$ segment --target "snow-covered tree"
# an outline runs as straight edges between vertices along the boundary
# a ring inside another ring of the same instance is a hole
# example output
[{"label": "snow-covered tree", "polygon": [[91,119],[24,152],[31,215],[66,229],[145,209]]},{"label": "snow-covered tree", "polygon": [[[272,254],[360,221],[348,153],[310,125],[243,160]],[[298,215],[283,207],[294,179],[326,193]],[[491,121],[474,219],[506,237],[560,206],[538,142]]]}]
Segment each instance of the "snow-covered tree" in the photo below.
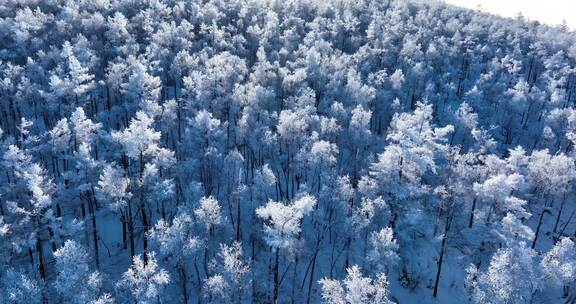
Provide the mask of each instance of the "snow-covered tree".
[{"label": "snow-covered tree", "polygon": [[264,228],[264,238],[268,245],[272,247],[275,253],[274,272],[274,288],[273,297],[274,301],[278,301],[280,284],[279,277],[280,250],[292,250],[297,238],[301,231],[301,222],[304,216],[312,212],[315,207],[317,202],[315,197],[304,193],[289,205],[279,202],[269,201],[265,206],[259,207],[256,211],[257,216],[265,221]]},{"label": "snow-covered tree", "polygon": [[17,180],[15,187],[22,192],[13,197],[16,201],[9,201],[7,205],[9,212],[16,216],[18,226],[12,229],[19,228],[22,238],[28,241],[22,244],[14,243],[17,247],[24,246],[30,246],[29,252],[30,256],[33,249],[37,252],[38,258],[38,268],[42,277],[46,278],[47,272],[44,251],[44,245],[48,239],[54,251],[56,246],[55,234],[59,228],[57,225],[58,219],[52,208],[53,204],[52,195],[55,189],[53,182],[49,177],[46,170],[40,165],[32,160],[31,156],[21,149],[14,145],[10,145],[4,154],[3,159],[3,163],[7,169],[11,170],[12,174]]},{"label": "snow-covered tree", "polygon": [[394,237],[392,229],[390,227],[386,227],[377,232],[373,232],[370,238],[370,243],[371,249],[367,256],[368,260],[375,264],[378,271],[386,273],[395,266],[399,259],[397,251],[399,246]]},{"label": "snow-covered tree", "polygon": [[221,208],[218,201],[212,197],[204,197],[200,200],[198,208],[194,210],[194,212],[199,221],[203,223],[206,231],[210,231],[216,226],[220,224],[222,219],[221,212]]},{"label": "snow-covered tree", "polygon": [[128,157],[135,160],[139,160],[142,167],[144,164],[143,156],[154,156],[158,149],[159,149],[158,142],[161,136],[160,132],[155,131],[152,127],[154,121],[152,117],[141,111],[138,111],[134,119],[131,119],[130,126],[121,132],[116,132],[111,135],[120,143],[121,143],[125,150]]},{"label": "snow-covered tree", "polygon": [[2,289],[2,298],[7,301],[7,303],[23,304],[28,303],[41,303],[43,300],[43,284],[33,276],[28,275],[24,272],[19,271],[9,268],[3,274],[1,283]]},{"label": "snow-covered tree", "polygon": [[289,205],[279,202],[270,201],[264,206],[256,209],[256,214],[262,219],[266,221],[264,228],[266,242],[272,247],[277,249],[279,248],[284,249],[293,246],[299,233],[301,232],[301,222],[304,216],[312,211],[316,204],[316,200],[313,196],[305,194],[298,198]]},{"label": "snow-covered tree", "polygon": [[212,267],[216,269],[212,270],[215,274],[206,279],[205,285],[206,297],[209,302],[218,303],[224,301],[233,301],[238,303],[242,301],[242,295],[248,284],[247,276],[250,271],[249,265],[242,258],[243,251],[241,243],[235,242],[231,245],[221,245],[217,258]]},{"label": "snow-covered tree", "polygon": [[95,138],[97,133],[102,127],[102,123],[95,123],[87,117],[83,108],[79,107],[71,114],[70,121],[72,123],[77,144],[79,144],[83,142],[91,144]]},{"label": "snow-covered tree", "polygon": [[165,287],[170,281],[170,276],[167,271],[159,267],[154,252],[150,252],[146,264],[143,260],[140,255],[135,256],[132,264],[128,270],[123,274],[122,278],[117,284],[117,288],[126,292],[126,300],[144,304],[149,303],[157,303],[160,301],[162,293]]},{"label": "snow-covered tree", "polygon": [[89,257],[87,252],[81,245],[74,241],[69,240],[64,243],[64,246],[58,249],[54,254],[56,261],[56,265],[58,274],[55,280],[54,286],[62,301],[69,303],[92,303],[98,300],[102,283],[101,274],[96,271],[92,272],[89,268]]},{"label": "snow-covered tree", "polygon": [[125,95],[126,95],[136,102],[153,101],[158,100],[160,96],[161,86],[160,78],[152,75],[148,72],[147,64],[140,59],[130,56],[127,61],[129,70],[127,80],[127,82],[122,84],[122,88]]},{"label": "snow-covered tree", "polygon": [[492,258],[488,267],[485,271],[480,271],[473,265],[467,269],[467,285],[471,293],[471,299],[472,303],[492,303],[496,304],[505,303],[526,303],[531,301],[534,293],[540,286],[538,275],[538,270],[535,266],[534,259],[536,254],[533,250],[521,244],[510,248],[505,248],[498,250]]},{"label": "snow-covered tree", "polygon": [[558,286],[565,286],[572,282],[576,279],[576,260],[575,245],[573,241],[568,238],[561,238],[559,242],[549,251],[545,253],[540,263],[543,273],[548,282]]},{"label": "snow-covered tree", "polygon": [[380,274],[374,279],[363,276],[359,267],[355,265],[347,269],[347,274],[344,280],[340,281],[328,279],[323,279],[319,281],[322,286],[322,302],[329,304],[354,304],[367,303],[391,304],[396,303],[389,299],[389,284],[387,278],[384,274]]},{"label": "snow-covered tree", "polygon": [[191,215],[187,211],[182,211],[173,219],[171,224],[167,223],[164,219],[160,219],[150,231],[149,235],[151,242],[151,248],[157,252],[159,256],[178,272],[178,277],[181,283],[184,302],[189,302],[190,295],[187,284],[195,254],[202,248],[202,240],[194,234],[194,223]]},{"label": "snow-covered tree", "polygon": [[418,103],[417,108],[413,113],[396,114],[392,119],[387,137],[390,143],[378,157],[377,161],[370,166],[370,173],[382,186],[382,191],[396,199],[402,199],[416,196],[426,191],[426,186],[423,186],[421,180],[425,173],[430,172],[435,173],[437,168],[436,162],[446,150],[445,143],[447,134],[454,130],[451,125],[441,128],[434,128],[431,122],[433,112],[430,104]]},{"label": "snow-covered tree", "polygon": [[[313,303],[322,300],[335,303],[405,301],[408,293],[422,302],[444,301],[448,296],[465,294],[462,273],[468,264],[479,265],[466,284],[474,301],[488,303],[573,301],[572,244],[566,239],[574,235],[576,158],[576,34],[565,25],[552,26],[523,18],[503,18],[434,1],[398,0],[183,1],[179,0],[0,0],[0,289],[0,302],[61,303],[148,302],[152,303],[243,302]],[[119,266],[130,259],[134,285],[112,288],[125,270]],[[137,273],[147,273],[156,279],[138,279]],[[94,270],[101,274],[101,292],[98,286]],[[527,284],[545,280],[542,289]],[[351,266],[362,265],[365,275]],[[320,286],[318,278],[331,278]]]},{"label": "snow-covered tree", "polygon": [[119,210],[123,208],[127,205],[127,200],[131,198],[131,194],[128,190],[128,188],[130,181],[125,175],[122,169],[113,164],[112,164],[104,167],[104,168],[98,182],[98,192],[101,198],[110,201],[113,209]]}]

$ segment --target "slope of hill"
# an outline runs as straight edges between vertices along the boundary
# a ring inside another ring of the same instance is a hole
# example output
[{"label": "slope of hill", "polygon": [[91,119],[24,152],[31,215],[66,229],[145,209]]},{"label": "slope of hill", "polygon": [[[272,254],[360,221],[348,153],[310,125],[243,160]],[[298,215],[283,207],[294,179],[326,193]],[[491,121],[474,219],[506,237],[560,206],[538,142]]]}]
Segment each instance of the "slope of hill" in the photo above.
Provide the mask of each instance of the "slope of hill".
[{"label": "slope of hill", "polygon": [[0,2],[0,218],[0,303],[561,303],[576,299],[575,195],[576,89],[576,33],[561,27],[551,27],[519,18],[507,19],[434,1],[368,0],[248,0],[5,0]]}]

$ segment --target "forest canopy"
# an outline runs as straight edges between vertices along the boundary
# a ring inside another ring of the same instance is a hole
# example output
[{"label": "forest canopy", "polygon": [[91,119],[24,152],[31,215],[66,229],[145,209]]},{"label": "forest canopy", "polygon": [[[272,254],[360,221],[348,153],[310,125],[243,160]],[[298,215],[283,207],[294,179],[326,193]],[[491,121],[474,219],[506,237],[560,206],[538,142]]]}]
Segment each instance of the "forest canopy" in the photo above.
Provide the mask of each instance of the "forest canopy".
[{"label": "forest canopy", "polygon": [[435,1],[386,0],[2,0],[0,8],[0,303],[155,303],[382,303],[567,303],[576,299],[576,194],[573,182],[576,177],[576,33],[563,26],[550,26],[522,18],[504,18]]}]

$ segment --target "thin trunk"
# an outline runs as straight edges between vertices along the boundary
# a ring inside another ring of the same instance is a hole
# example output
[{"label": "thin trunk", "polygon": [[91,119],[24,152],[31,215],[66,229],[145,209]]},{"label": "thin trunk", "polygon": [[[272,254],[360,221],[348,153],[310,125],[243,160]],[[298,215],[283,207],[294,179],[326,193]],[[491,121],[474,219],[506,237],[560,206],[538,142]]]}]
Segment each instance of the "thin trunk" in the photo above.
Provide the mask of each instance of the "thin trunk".
[{"label": "thin trunk", "polygon": [[[83,201],[81,204],[81,209],[82,217],[84,220],[86,216],[86,212],[85,207]],[[81,198],[82,200],[82,197]]]},{"label": "thin trunk", "polygon": [[188,304],[189,298],[187,288],[187,278],[184,266],[183,265],[180,269],[180,275],[182,286],[183,296],[184,300],[184,304]]},{"label": "thin trunk", "polygon": [[273,299],[273,303],[278,303],[279,293],[279,265],[280,255],[279,248],[276,248],[275,256],[274,269],[274,282]]},{"label": "thin trunk", "polygon": [[197,299],[198,297],[198,302],[199,304],[201,300],[202,290],[202,283],[200,274],[197,263],[197,259],[195,256],[194,261],[194,267],[197,279],[198,289],[198,294]]},{"label": "thin trunk", "polygon": [[237,226],[236,231],[236,241],[240,241],[241,232],[240,229],[241,225],[240,227],[241,211],[240,200],[239,196],[235,199],[237,199],[237,218],[236,222]]},{"label": "thin trunk", "polygon": [[311,295],[312,291],[312,288],[314,280],[315,267],[317,258],[318,251],[319,251],[317,247],[313,256],[312,262],[311,271],[308,288],[307,299],[306,303],[309,304],[310,304]]},{"label": "thin trunk", "polygon": [[576,210],[573,210],[571,214],[566,222],[563,226],[562,230],[560,231],[558,235],[561,236],[563,235],[565,230],[571,221],[573,217],[576,212]]},{"label": "thin trunk", "polygon": [[447,215],[446,219],[445,230],[442,240],[440,254],[438,261],[438,266],[435,281],[434,289],[433,293],[433,297],[436,298],[438,290],[440,278],[443,262],[443,260],[445,252],[445,248],[447,237],[448,232],[450,228],[452,217]]},{"label": "thin trunk", "polygon": [[450,141],[450,146],[452,146],[458,130],[456,127],[454,132],[452,132],[452,135]]},{"label": "thin trunk", "polygon": [[[252,271],[252,276],[251,285],[252,293],[251,298],[253,303],[256,293],[256,288],[255,281],[256,283],[255,271]],[[252,235],[251,242],[252,251],[251,254],[251,261],[252,265],[254,265],[256,261],[255,258],[256,254],[255,249],[255,239]]]},{"label": "thin trunk", "polygon": [[124,251],[126,248],[127,250],[127,240],[126,233],[127,235],[126,222],[126,218],[124,214],[122,214],[120,220],[121,220],[122,232],[122,242]]},{"label": "thin trunk", "polygon": [[349,268],[350,250],[352,240],[353,239],[349,236],[346,243],[346,255],[344,267],[344,271],[345,271]]},{"label": "thin trunk", "polygon": [[147,234],[149,227],[145,207],[144,193],[143,176],[144,166],[143,153],[141,150],[140,153],[139,159],[140,165],[140,178],[142,185],[142,189],[140,189],[140,207],[143,229],[144,229],[143,236],[143,259],[144,265],[147,265],[148,259],[147,255],[148,243]]},{"label": "thin trunk", "polygon": [[295,302],[295,295],[296,283],[298,264],[299,260],[297,256],[295,259],[295,263],[292,274],[292,281],[291,296],[291,300],[290,300],[292,304]]},{"label": "thin trunk", "polygon": [[147,234],[146,236],[148,229],[148,222],[145,210],[145,206],[142,200],[140,208],[144,231],[143,234],[143,257],[144,265],[147,265],[147,253],[148,243]]},{"label": "thin trunk", "polygon": [[554,227],[553,232],[556,232],[558,227],[559,221],[561,217],[562,212],[564,207],[565,201],[565,195],[562,201],[560,209],[557,215]]},{"label": "thin trunk", "polygon": [[213,232],[213,228],[211,227],[208,231],[208,236],[207,243],[204,249],[204,269],[206,277],[209,277],[208,258],[210,256],[209,251],[211,241],[213,238],[212,239]]},{"label": "thin trunk", "polygon": [[178,144],[180,144],[182,140],[182,138],[181,133],[182,135],[181,128],[181,116],[182,118],[181,111],[181,105],[180,100],[177,95],[177,86],[175,83],[174,92],[174,97],[177,103],[177,114],[178,132]]},{"label": "thin trunk", "polygon": [[31,265],[33,268],[34,264],[33,251],[30,247],[28,250],[28,254],[30,259]]},{"label": "thin trunk", "polygon": [[540,216],[535,235],[531,248],[533,249],[535,248],[539,233],[542,224],[543,218],[545,213],[549,213],[550,215],[550,211],[545,207]]},{"label": "thin trunk", "polygon": [[52,229],[53,228],[48,227],[48,234],[50,238],[50,242],[52,250],[52,252],[55,252],[57,250],[57,246],[54,240],[54,233]]},{"label": "thin trunk", "polygon": [[208,272],[208,247],[207,245],[204,249],[204,261],[203,265],[206,277],[210,276],[209,275]]},{"label": "thin trunk", "polygon": [[131,203],[129,199],[128,204],[128,221],[129,239],[130,243],[131,259],[135,256],[135,246],[134,233],[134,229],[132,216],[132,212]]},{"label": "thin trunk", "polygon": [[93,240],[94,250],[94,257],[96,265],[96,269],[98,270],[100,269],[99,254],[98,239],[97,226],[95,213],[93,200],[89,200],[89,209],[91,217],[92,227]]},{"label": "thin trunk", "polygon": [[476,206],[476,200],[478,199],[474,198],[471,211],[469,221],[469,228],[471,228],[473,224],[475,208]]},{"label": "thin trunk", "polygon": [[36,245],[36,249],[38,253],[39,267],[40,274],[42,279],[46,280],[46,271],[44,259],[43,254],[43,250],[41,241],[39,235],[37,238]]}]

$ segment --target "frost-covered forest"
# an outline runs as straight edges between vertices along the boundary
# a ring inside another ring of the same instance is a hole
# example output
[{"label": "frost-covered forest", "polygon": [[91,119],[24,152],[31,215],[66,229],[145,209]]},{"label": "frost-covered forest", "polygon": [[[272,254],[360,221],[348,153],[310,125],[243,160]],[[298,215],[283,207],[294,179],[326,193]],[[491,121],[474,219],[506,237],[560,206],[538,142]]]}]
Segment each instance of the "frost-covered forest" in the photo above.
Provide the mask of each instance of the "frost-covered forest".
[{"label": "frost-covered forest", "polygon": [[478,11],[462,9],[434,1],[386,0],[0,0],[0,303],[104,303],[327,303],[334,304],[449,303],[574,303],[576,299],[576,162],[576,33],[563,26],[552,27],[522,18],[506,19]]}]

